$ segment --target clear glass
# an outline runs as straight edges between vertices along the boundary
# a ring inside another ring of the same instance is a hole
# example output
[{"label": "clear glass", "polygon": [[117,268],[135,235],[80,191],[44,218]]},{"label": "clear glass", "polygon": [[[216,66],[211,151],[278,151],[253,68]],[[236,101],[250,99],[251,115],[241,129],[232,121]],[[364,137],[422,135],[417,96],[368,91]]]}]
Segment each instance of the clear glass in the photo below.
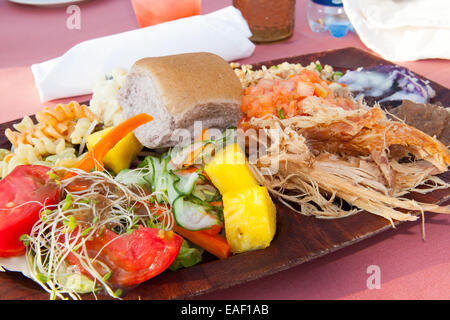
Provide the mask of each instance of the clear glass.
[{"label": "clear glass", "polygon": [[331,6],[327,6],[319,4],[314,3],[313,1],[309,1],[307,11],[307,19],[311,30],[315,32],[328,32],[334,37],[338,38],[342,37],[346,35],[348,31],[352,31],[353,28],[346,15],[343,7]]},{"label": "clear glass", "polygon": [[295,0],[233,0],[233,5],[240,10],[248,23],[253,35],[250,40],[257,43],[272,42],[286,39],[292,36],[294,28],[295,16]]},{"label": "clear glass", "polygon": [[135,12],[139,27],[145,27],[165,22],[201,14],[201,0],[132,0],[132,5]]}]

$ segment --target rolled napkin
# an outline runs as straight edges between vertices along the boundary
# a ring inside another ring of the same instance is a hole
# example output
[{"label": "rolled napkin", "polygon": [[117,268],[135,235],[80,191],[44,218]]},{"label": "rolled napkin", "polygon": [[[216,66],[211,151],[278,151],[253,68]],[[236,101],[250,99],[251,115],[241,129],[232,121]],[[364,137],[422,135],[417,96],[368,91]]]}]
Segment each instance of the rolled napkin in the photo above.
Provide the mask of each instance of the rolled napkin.
[{"label": "rolled napkin", "polygon": [[450,38],[450,1],[446,0],[357,0],[342,0],[345,11],[355,30],[364,44],[384,58],[393,61],[411,61],[430,58],[437,58],[450,59],[450,42],[446,41]]},{"label": "rolled napkin", "polygon": [[37,64],[33,64],[31,68],[40,97],[42,103],[50,100],[87,94],[91,93],[95,82],[101,76],[115,68],[122,67],[129,69],[135,61],[145,57],[151,57],[193,52],[209,52],[217,54],[227,61],[231,61],[247,57],[253,53],[255,46],[249,39],[251,33],[246,21],[235,7],[230,6],[208,14],[189,17],[135,30],[85,41],[77,44],[60,57]]}]

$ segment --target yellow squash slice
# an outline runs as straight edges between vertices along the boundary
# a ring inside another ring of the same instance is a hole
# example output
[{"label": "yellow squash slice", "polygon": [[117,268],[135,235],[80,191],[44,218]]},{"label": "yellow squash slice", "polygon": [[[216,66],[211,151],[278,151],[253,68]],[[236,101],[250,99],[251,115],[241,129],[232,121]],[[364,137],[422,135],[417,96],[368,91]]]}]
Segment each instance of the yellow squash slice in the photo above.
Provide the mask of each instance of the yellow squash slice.
[{"label": "yellow squash slice", "polygon": [[[114,146],[106,155],[103,160],[103,163],[106,169],[112,170],[113,172],[117,174],[123,169],[129,168],[131,163],[136,157],[143,147],[142,145],[132,132],[127,135]],[[105,135],[113,128],[111,127],[94,133],[86,137],[86,143],[89,150]]]}]

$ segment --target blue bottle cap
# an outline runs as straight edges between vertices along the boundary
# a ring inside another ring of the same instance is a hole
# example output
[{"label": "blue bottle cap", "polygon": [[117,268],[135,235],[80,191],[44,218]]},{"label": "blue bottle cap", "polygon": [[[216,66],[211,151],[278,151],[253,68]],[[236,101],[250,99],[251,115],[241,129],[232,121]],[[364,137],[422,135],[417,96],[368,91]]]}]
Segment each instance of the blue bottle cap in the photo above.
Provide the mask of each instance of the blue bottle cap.
[{"label": "blue bottle cap", "polygon": [[342,0],[312,0],[312,2],[323,5],[328,6],[342,7]]},{"label": "blue bottle cap", "polygon": [[328,26],[329,33],[335,38],[341,38],[345,36],[349,30],[349,25],[347,24],[334,24]]}]

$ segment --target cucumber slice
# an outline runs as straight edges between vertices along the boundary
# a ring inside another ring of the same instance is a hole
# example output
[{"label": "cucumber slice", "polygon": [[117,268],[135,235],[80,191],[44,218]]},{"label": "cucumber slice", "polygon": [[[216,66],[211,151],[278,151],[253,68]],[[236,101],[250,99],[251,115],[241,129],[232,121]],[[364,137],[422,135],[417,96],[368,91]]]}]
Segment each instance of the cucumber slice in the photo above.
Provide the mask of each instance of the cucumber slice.
[{"label": "cucumber slice", "polygon": [[173,175],[175,174],[170,174],[169,177],[169,179],[167,187],[167,192],[168,200],[171,206],[173,206],[174,201],[179,197],[180,197],[180,193],[175,189],[174,184],[176,183],[177,179],[177,177]]},{"label": "cucumber slice", "polygon": [[177,224],[185,229],[189,230],[194,231],[211,228],[214,225],[220,225],[220,221],[218,217],[212,214],[207,213],[204,207],[200,205],[187,201],[185,201],[184,196],[179,196],[174,202],[172,207],[175,220]]},{"label": "cucumber slice", "polygon": [[195,186],[196,182],[199,178],[199,176],[197,172],[187,175],[178,175],[172,171],[168,173],[168,183],[167,188],[168,200],[172,206],[176,198],[180,196],[187,195],[191,194]]},{"label": "cucumber slice", "polygon": [[184,163],[187,159],[188,155],[190,155],[192,151],[196,150],[198,148],[202,147],[202,145],[206,142],[200,141],[196,141],[191,144],[181,147],[175,147],[171,149],[170,156],[172,160],[172,161],[177,167],[181,167],[182,163]]},{"label": "cucumber slice", "polygon": [[188,175],[176,175],[177,179],[174,183],[174,187],[180,195],[187,195],[191,194],[194,189],[196,182],[199,178],[199,174],[196,172],[193,173]]},{"label": "cucumber slice", "polygon": [[199,185],[195,185],[192,195],[206,202],[218,201],[220,199],[220,195],[217,189],[212,186],[208,184],[203,184]]},{"label": "cucumber slice", "polygon": [[163,158],[159,159],[155,157],[150,157],[149,160],[151,165],[152,171],[152,191],[156,193],[155,197],[158,202],[163,202],[166,198],[165,196],[168,189],[169,181],[169,175],[167,171],[167,159]]}]

